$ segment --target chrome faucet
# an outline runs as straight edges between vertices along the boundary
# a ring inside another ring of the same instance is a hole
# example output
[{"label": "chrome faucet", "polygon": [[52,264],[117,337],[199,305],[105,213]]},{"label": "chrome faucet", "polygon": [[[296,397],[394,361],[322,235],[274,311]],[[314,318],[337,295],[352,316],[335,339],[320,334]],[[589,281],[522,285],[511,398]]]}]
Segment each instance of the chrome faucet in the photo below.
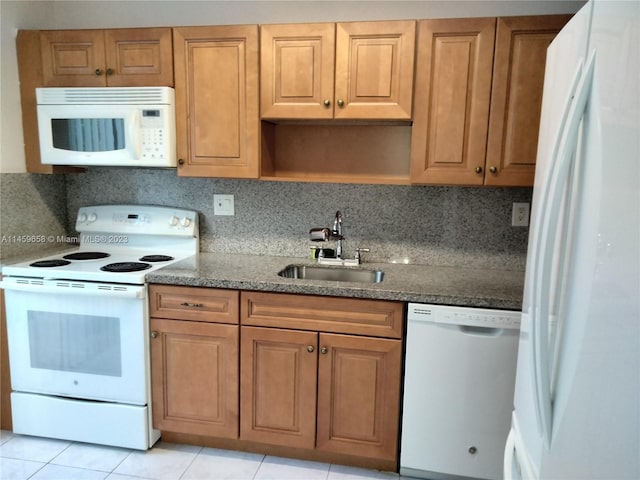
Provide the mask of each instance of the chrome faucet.
[{"label": "chrome faucet", "polygon": [[342,213],[338,210],[335,215],[334,223],[332,232],[331,239],[337,240],[336,254],[335,258],[340,259],[342,258],[343,249],[342,244],[343,237],[342,220]]},{"label": "chrome faucet", "polygon": [[312,228],[309,233],[312,241],[320,242],[331,241],[337,241],[336,251],[335,252],[335,259],[341,259],[343,250],[342,243],[343,238],[342,219],[342,215],[340,211],[337,211],[335,217],[333,227],[332,229],[326,228]]},{"label": "chrome faucet", "polygon": [[334,221],[332,230],[326,227],[312,228],[309,233],[312,241],[316,242],[337,241],[335,256],[330,258],[325,256],[323,248],[315,247],[311,247],[314,252],[314,259],[316,254],[318,262],[333,265],[359,265],[361,262],[361,252],[368,252],[369,248],[356,248],[354,259],[343,259],[343,238],[344,240],[343,230],[342,213],[338,210],[335,215]]}]

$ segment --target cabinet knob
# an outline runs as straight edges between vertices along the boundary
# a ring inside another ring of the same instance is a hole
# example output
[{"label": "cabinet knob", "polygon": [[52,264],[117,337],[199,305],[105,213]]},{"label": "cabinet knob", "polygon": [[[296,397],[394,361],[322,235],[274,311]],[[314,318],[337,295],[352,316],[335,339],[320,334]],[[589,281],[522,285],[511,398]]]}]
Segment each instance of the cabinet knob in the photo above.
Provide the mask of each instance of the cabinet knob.
[{"label": "cabinet knob", "polygon": [[156,331],[152,331],[151,333],[151,337],[155,339],[156,338],[158,337],[159,333]]},{"label": "cabinet knob", "polygon": [[312,345],[308,345],[307,347],[307,351],[310,353],[314,352],[314,346]]},{"label": "cabinet knob", "polygon": [[493,166],[492,165],[489,169],[490,173],[495,174],[497,173],[497,167]]},{"label": "cabinet knob", "polygon": [[95,75],[97,76],[101,76],[103,72],[102,71],[101,69],[97,68],[95,71]]},{"label": "cabinet knob", "polygon": [[337,102],[337,103],[339,107],[343,107],[344,105],[344,101],[342,99],[338,99]]},{"label": "cabinet knob", "polygon": [[178,163],[179,165],[183,165],[184,164],[184,160],[182,159],[178,159]]},{"label": "cabinet knob", "polygon": [[473,454],[477,453],[477,448],[475,446],[471,446],[468,448],[468,452],[473,455]]},{"label": "cabinet knob", "polygon": [[327,354],[328,352],[328,348],[326,346],[322,346],[320,350],[320,353],[323,354]]},{"label": "cabinet knob", "polygon": [[323,103],[325,107],[329,107],[331,103],[329,99],[325,99]]},{"label": "cabinet knob", "polygon": [[479,174],[482,173],[483,169],[483,168],[479,166],[475,168],[475,172]]},{"label": "cabinet knob", "polygon": [[107,76],[113,75],[114,71],[113,69],[109,68],[107,68],[106,72],[105,72]]}]

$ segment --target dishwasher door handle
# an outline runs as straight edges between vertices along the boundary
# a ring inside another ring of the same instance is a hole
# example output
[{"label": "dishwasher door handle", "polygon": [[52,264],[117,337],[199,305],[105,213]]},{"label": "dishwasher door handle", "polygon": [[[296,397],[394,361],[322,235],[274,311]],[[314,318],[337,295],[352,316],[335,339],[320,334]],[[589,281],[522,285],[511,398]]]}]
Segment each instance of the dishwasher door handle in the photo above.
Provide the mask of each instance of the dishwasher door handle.
[{"label": "dishwasher door handle", "polygon": [[505,329],[504,328],[484,327],[473,326],[463,325],[458,325],[458,330],[466,334],[471,335],[475,335],[496,337],[500,336],[504,333]]}]

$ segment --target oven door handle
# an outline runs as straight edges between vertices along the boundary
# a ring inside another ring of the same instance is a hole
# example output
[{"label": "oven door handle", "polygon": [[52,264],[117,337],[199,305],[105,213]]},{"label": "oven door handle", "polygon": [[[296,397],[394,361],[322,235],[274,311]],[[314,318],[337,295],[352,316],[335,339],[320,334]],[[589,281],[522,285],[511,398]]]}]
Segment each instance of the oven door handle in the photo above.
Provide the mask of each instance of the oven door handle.
[{"label": "oven door handle", "polygon": [[40,293],[50,293],[58,295],[79,295],[96,296],[116,298],[129,298],[142,299],[146,298],[146,290],[145,285],[107,284],[71,281],[65,280],[51,280],[15,279],[5,277],[0,283],[0,288],[7,290]]}]

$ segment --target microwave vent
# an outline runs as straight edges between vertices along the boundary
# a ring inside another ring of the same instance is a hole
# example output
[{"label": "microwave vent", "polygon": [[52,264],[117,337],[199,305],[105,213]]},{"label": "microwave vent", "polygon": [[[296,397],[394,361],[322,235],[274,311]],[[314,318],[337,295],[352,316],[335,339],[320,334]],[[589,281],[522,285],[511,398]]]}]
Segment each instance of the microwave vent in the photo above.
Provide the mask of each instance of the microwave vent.
[{"label": "microwave vent", "polygon": [[90,87],[64,88],[36,88],[37,105],[98,105],[102,104],[123,105],[157,105],[172,104],[174,99],[174,90],[170,87]]}]

